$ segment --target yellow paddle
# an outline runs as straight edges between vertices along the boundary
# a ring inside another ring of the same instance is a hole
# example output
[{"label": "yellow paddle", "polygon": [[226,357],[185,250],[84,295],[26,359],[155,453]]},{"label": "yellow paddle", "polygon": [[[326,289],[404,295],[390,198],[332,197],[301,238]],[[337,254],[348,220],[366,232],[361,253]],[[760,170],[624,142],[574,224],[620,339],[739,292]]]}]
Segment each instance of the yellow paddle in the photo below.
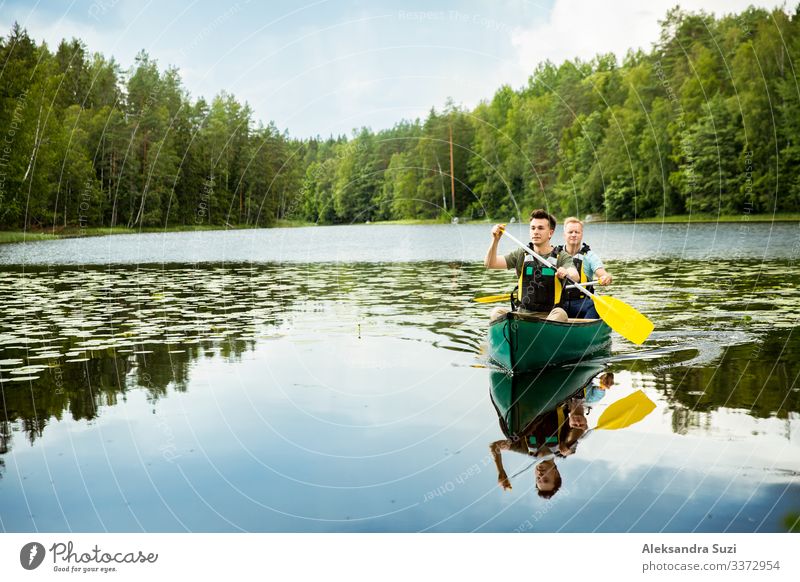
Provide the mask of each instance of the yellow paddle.
[{"label": "yellow paddle", "polygon": [[601,430],[615,430],[628,427],[642,420],[656,408],[655,404],[641,389],[609,405],[599,418],[596,429]]},{"label": "yellow paddle", "polygon": [[474,298],[474,301],[478,303],[491,303],[505,301],[510,301],[510,292],[502,295],[495,295],[483,296]]},{"label": "yellow paddle", "polygon": [[[595,308],[602,319],[616,332],[637,345],[643,343],[654,329],[654,324],[646,317],[631,306],[620,300],[612,297],[596,295],[578,283],[566,278],[570,283],[579,289],[585,294],[592,297]],[[543,264],[552,267],[547,261],[504,230],[504,234],[511,240]]]}]

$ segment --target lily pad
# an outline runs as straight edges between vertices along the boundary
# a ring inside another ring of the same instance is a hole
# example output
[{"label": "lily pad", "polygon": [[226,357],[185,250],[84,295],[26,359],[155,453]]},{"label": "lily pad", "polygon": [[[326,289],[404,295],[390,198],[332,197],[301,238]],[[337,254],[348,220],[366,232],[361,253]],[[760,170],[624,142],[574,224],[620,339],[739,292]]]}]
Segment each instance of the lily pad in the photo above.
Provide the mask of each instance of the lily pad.
[{"label": "lily pad", "polygon": [[28,357],[29,360],[38,359],[56,359],[61,357],[61,354],[57,352],[49,352],[45,353],[31,356]]},{"label": "lily pad", "polygon": [[48,366],[35,365],[25,366],[8,371],[11,374],[28,374],[42,371],[48,368]]}]

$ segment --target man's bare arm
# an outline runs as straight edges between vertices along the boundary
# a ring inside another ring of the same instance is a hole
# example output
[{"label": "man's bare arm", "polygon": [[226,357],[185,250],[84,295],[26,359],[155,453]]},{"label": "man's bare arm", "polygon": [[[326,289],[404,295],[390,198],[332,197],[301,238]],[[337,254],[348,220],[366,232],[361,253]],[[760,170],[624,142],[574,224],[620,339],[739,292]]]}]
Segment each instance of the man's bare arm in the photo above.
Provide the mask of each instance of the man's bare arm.
[{"label": "man's bare arm", "polygon": [[580,276],[577,271],[574,267],[566,268],[562,266],[558,268],[556,272],[556,276],[560,279],[564,279],[564,277],[567,277],[573,281],[580,281]]},{"label": "man's bare arm", "polygon": [[501,224],[493,226],[492,233],[492,242],[487,252],[484,262],[484,267],[491,269],[507,269],[507,265],[505,257],[497,254],[497,249],[499,241],[502,235],[505,225]]},{"label": "man's bare arm", "polygon": [[508,440],[494,441],[490,446],[490,450],[498,473],[498,483],[503,490],[511,490],[512,488],[510,481],[503,467],[501,451],[510,449],[510,443]]},{"label": "man's bare arm", "polygon": [[595,277],[599,280],[601,285],[609,285],[613,282],[613,278],[610,273],[608,273],[605,269],[601,267],[595,271]]}]

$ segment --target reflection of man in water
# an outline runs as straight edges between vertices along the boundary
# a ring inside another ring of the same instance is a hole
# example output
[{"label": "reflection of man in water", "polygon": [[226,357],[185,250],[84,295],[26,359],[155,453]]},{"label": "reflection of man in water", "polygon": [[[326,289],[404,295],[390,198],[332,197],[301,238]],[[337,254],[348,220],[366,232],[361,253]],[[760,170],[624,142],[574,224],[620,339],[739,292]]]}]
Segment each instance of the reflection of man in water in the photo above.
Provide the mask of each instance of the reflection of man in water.
[{"label": "reflection of man in water", "polygon": [[548,499],[558,491],[562,482],[560,473],[555,463],[554,457],[564,443],[570,428],[569,415],[569,405],[562,405],[553,410],[537,417],[518,435],[513,435],[509,438],[491,443],[490,448],[498,473],[498,484],[505,490],[511,490],[512,486],[502,463],[502,451],[506,450],[543,459],[537,463],[534,473],[535,483],[539,496]]},{"label": "reflection of man in water", "polygon": [[542,461],[536,465],[535,469],[536,483],[537,490],[540,497],[547,499],[551,498],[561,488],[562,480],[560,474],[556,465],[554,459],[550,458]]},{"label": "reflection of man in water", "polygon": [[[521,389],[501,384],[495,387],[496,380],[493,375],[492,402],[498,414],[501,429],[506,439],[497,441],[490,445],[490,450],[498,472],[498,483],[503,490],[512,490],[512,485],[502,463],[502,451],[511,451],[538,459],[534,473],[536,487],[540,497],[550,498],[559,490],[562,481],[555,457],[565,458],[575,453],[579,442],[588,431],[587,404],[599,400],[614,383],[614,373],[606,371],[589,378],[583,377],[579,388],[553,408],[535,402],[536,398],[524,405],[526,395],[541,394],[530,381],[524,381]],[[504,396],[494,391],[503,389],[510,391]],[[554,379],[548,378],[544,385],[548,385]]]},{"label": "reflection of man in water", "polygon": [[559,443],[559,453],[564,457],[574,454],[576,451],[577,443],[586,432],[588,428],[588,422],[585,415],[584,402],[582,398],[573,398],[568,401],[568,405],[570,410],[569,419],[569,428],[564,438]]},{"label": "reflection of man in water", "polygon": [[587,404],[592,404],[601,400],[605,395],[607,390],[613,386],[615,378],[613,372],[605,372],[599,377],[597,386],[592,383],[586,386],[584,394],[585,402]]}]

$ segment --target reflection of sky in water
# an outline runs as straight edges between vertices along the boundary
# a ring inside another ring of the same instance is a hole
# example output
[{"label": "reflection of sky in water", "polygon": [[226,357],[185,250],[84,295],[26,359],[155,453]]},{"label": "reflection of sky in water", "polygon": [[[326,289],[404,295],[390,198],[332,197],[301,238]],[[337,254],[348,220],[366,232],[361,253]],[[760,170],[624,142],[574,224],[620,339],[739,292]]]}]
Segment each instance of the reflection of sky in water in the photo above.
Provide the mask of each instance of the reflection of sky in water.
[{"label": "reflection of sky in water", "polygon": [[[159,530],[264,531],[510,531],[521,529],[536,531],[773,531],[787,512],[797,508],[796,473],[798,469],[797,414],[782,419],[749,417],[746,410],[726,408],[691,413],[692,421],[675,434],[672,409],[685,403],[667,397],[649,371],[626,371],[627,361],[616,365],[616,384],[589,414],[590,426],[608,405],[642,386],[658,408],[639,424],[619,431],[596,431],[580,442],[577,455],[558,461],[565,484],[550,503],[537,498],[531,470],[515,478],[513,492],[500,491],[487,445],[502,436],[488,394],[488,373],[473,350],[435,348],[434,342],[443,340],[434,331],[366,316],[361,306],[341,302],[322,311],[311,307],[284,314],[286,322],[274,326],[272,335],[236,357],[205,357],[192,361],[186,390],[153,400],[144,389],[129,389],[116,405],[101,405],[96,420],[50,422],[32,448],[16,429],[0,485],[0,513],[4,530],[149,531]],[[505,461],[510,475],[529,464],[529,459],[508,452]]]}]

